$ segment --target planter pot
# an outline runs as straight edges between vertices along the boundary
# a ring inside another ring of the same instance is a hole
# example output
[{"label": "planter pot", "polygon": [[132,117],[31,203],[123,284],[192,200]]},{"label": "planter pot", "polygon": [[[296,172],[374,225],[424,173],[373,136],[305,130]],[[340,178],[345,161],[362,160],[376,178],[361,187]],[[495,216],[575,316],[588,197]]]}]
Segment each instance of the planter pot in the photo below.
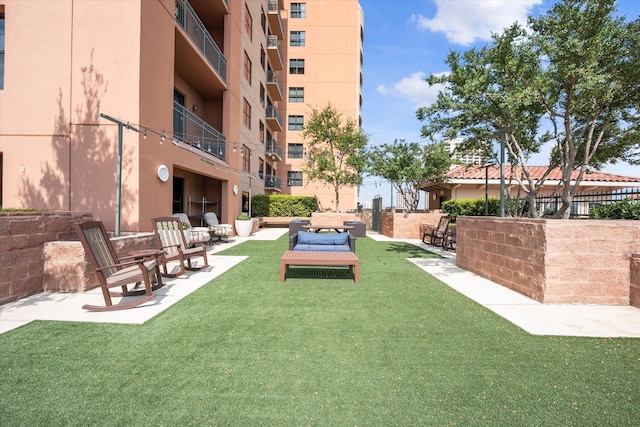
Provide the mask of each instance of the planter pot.
[{"label": "planter pot", "polygon": [[240,237],[247,237],[251,235],[253,224],[253,220],[235,220],[235,228],[236,234]]}]

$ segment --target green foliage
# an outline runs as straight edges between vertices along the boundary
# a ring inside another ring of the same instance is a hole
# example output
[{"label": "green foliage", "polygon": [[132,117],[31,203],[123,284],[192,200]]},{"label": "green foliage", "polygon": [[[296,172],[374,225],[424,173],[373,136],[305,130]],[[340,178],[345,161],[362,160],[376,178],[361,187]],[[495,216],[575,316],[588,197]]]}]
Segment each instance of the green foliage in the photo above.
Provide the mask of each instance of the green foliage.
[{"label": "green foliage", "polygon": [[[428,77],[429,84],[443,86],[436,102],[417,111],[418,118],[425,122],[421,133],[426,137],[464,137],[468,148],[483,148],[488,155],[496,142],[503,136],[510,164],[518,164],[525,170],[519,189],[535,198],[545,179],[535,180],[526,175],[527,162],[532,155],[545,151],[549,152],[549,170],[558,167],[562,173],[562,206],[555,216],[568,219],[574,187],[579,185],[588,166],[596,168],[605,163],[619,160],[638,161],[637,141],[640,134],[640,54],[640,20],[628,22],[614,17],[616,0],[567,0],[555,4],[544,16],[528,19],[528,29],[516,23],[495,36],[486,46],[461,53],[453,52],[446,58],[452,72]],[[538,216],[533,204],[528,214]],[[577,179],[570,178],[573,171],[580,171]]]},{"label": "green foliage", "polygon": [[342,187],[359,185],[362,181],[362,172],[365,166],[365,148],[369,138],[360,130],[356,121],[348,118],[343,122],[341,114],[329,103],[322,111],[312,108],[312,112],[304,128],[303,136],[307,144],[307,156],[303,171],[309,180],[318,180],[331,186],[335,190],[336,211],[339,211],[339,192]]},{"label": "green foliage", "polygon": [[249,214],[245,212],[241,213],[236,217],[236,220],[242,221],[246,221],[251,220],[251,218]]},{"label": "green foliage", "polygon": [[[484,216],[485,198],[479,199],[467,199],[447,200],[442,203],[441,209],[451,217],[453,223],[455,223],[458,216]],[[488,200],[488,216],[498,216],[500,209],[500,199],[495,197],[490,197]]]},{"label": "green foliage", "polygon": [[424,147],[416,143],[408,143],[403,140],[395,140],[393,144],[383,144],[372,148],[367,155],[367,171],[373,175],[382,177],[390,181],[397,192],[402,195],[408,211],[412,212],[417,209],[419,200],[419,186],[424,182],[429,181],[433,182],[446,180],[446,175],[452,163],[451,156],[442,144],[430,144]]},{"label": "green foliage", "polygon": [[0,212],[48,212],[47,210],[30,208],[29,209],[21,208],[4,208],[0,205]]},{"label": "green foliage", "polygon": [[[460,199],[444,201],[440,208],[452,218],[452,222],[455,223],[458,216],[484,216],[485,198],[480,198],[476,199]],[[529,204],[528,200],[516,199],[505,199],[505,214],[512,211],[512,215],[506,216],[522,216],[521,212],[525,212],[529,209]],[[488,216],[499,216],[500,212],[500,199],[496,197],[488,197]]]},{"label": "green foliage", "polygon": [[317,211],[317,200],[315,197],[303,196],[294,196],[282,194],[276,194],[270,195],[262,194],[252,196],[252,210],[254,215],[265,217],[310,217],[311,213]]},{"label": "green foliage", "polygon": [[625,219],[640,220],[640,200],[630,199],[626,199],[603,205],[591,208],[589,215],[590,218],[595,219]]}]

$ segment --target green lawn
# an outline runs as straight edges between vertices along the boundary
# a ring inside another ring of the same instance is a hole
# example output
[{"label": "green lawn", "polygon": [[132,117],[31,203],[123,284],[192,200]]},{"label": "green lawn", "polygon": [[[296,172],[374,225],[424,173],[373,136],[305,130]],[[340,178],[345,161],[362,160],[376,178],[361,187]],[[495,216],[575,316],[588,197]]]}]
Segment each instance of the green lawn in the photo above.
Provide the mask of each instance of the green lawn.
[{"label": "green lawn", "polygon": [[532,336],[451,289],[412,264],[405,258],[434,256],[408,244],[358,239],[357,253],[361,260],[361,284],[339,273],[327,278],[311,269],[299,270],[284,283],[279,283],[279,258],[287,246],[286,236],[276,241],[247,241],[220,254],[249,255],[248,259],[142,326],[39,321],[0,335],[0,426],[69,426],[101,425],[135,426],[366,425],[488,425],[533,426],[638,425],[640,421],[640,339],[599,339]]}]

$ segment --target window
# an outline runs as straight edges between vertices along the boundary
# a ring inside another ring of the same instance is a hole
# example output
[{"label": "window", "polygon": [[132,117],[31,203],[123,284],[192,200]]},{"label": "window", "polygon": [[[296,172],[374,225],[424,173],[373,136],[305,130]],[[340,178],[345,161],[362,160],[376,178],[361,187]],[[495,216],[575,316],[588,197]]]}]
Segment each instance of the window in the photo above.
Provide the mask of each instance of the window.
[{"label": "window", "polygon": [[303,185],[303,179],[302,172],[294,171],[288,171],[287,174],[287,182],[288,186],[293,187],[299,187]]},{"label": "window", "polygon": [[264,48],[261,44],[260,53],[260,61],[262,68],[266,70],[266,53]]},{"label": "window", "polygon": [[304,125],[304,121],[303,116],[293,115],[292,115],[288,117],[288,130],[303,130]]},{"label": "window", "polygon": [[261,119],[259,122],[259,139],[262,144],[264,144],[265,140],[265,125],[263,121]]},{"label": "window", "polygon": [[259,174],[260,179],[264,179],[264,168],[265,162],[263,158],[259,158],[258,174]]},{"label": "window", "polygon": [[304,103],[304,88],[302,87],[290,87],[289,90],[289,95],[288,101],[292,103]]},{"label": "window", "polygon": [[0,12],[0,90],[4,90],[4,67],[5,45],[5,21],[4,14]]},{"label": "window", "polygon": [[290,17],[294,19],[302,19],[306,18],[306,4],[304,3],[291,3],[290,13]]},{"label": "window", "polygon": [[290,34],[290,46],[297,47],[304,47],[305,45],[305,31],[291,31]]},{"label": "window", "polygon": [[252,70],[252,64],[249,56],[247,52],[245,50],[244,55],[244,76],[247,81],[251,84]]},{"label": "window", "polygon": [[265,88],[263,84],[261,82],[260,85],[260,94],[259,92],[260,98],[260,102],[263,107],[265,104]]},{"label": "window", "polygon": [[261,26],[265,34],[267,34],[266,27],[267,18],[263,8],[261,10]]},{"label": "window", "polygon": [[253,20],[247,5],[245,5],[245,31],[251,40],[252,40],[252,28]]},{"label": "window", "polygon": [[245,145],[243,145],[241,153],[242,157],[242,165],[243,171],[250,172],[250,166],[251,150]]},{"label": "window", "polygon": [[305,60],[303,59],[290,59],[289,70],[290,74],[304,74]]},{"label": "window", "polygon": [[303,144],[299,143],[292,143],[288,144],[288,152],[287,154],[288,158],[295,159],[302,159],[303,157]]},{"label": "window", "polygon": [[243,107],[243,122],[246,127],[250,129],[251,127],[251,106],[248,100],[245,97]]}]

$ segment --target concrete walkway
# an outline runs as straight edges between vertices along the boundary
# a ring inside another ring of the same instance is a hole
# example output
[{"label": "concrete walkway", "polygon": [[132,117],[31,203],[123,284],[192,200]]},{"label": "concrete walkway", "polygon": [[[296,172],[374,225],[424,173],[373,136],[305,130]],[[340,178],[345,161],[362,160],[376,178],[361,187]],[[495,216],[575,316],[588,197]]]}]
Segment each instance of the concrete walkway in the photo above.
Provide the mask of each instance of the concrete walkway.
[{"label": "concrete walkway", "polygon": [[[408,259],[413,263],[457,291],[530,333],[538,335],[580,336],[591,337],[631,337],[640,338],[640,309],[628,306],[609,306],[554,304],[542,304],[479,276],[461,269],[455,266],[455,254],[424,244],[419,240],[394,239],[375,233],[368,232],[368,237],[381,241],[404,241],[441,255],[441,259]],[[242,261],[247,257],[218,255],[220,251],[248,240],[274,240],[286,233],[286,229],[270,228],[261,230],[248,238],[233,238],[226,242],[215,244],[209,251],[209,269],[197,272],[189,272],[177,279],[166,279],[164,287],[156,291],[157,296],[153,301],[133,309],[113,312],[88,312],[81,307],[86,303],[103,305],[101,290],[96,289],[83,293],[42,293],[0,306],[0,334],[36,320],[51,320],[122,323],[143,323]]]}]

